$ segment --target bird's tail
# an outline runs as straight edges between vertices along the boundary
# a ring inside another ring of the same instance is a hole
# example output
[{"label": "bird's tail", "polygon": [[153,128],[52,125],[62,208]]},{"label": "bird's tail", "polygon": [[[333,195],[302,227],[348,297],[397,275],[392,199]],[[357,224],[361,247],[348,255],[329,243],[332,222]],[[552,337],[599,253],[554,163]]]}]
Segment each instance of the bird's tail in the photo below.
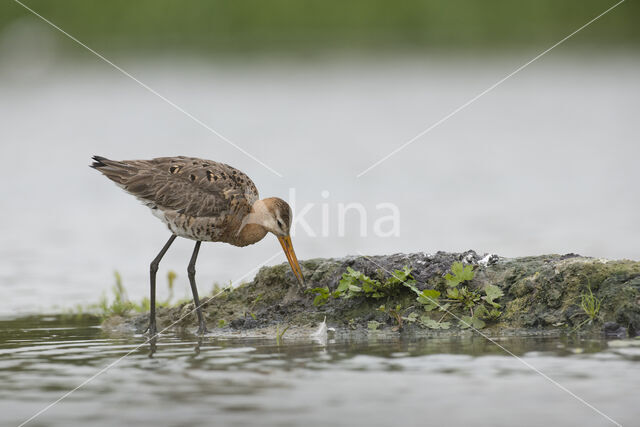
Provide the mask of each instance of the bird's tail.
[{"label": "bird's tail", "polygon": [[98,170],[111,180],[124,186],[130,178],[137,173],[137,168],[125,162],[115,161],[97,155],[92,157],[93,163],[88,166]]}]

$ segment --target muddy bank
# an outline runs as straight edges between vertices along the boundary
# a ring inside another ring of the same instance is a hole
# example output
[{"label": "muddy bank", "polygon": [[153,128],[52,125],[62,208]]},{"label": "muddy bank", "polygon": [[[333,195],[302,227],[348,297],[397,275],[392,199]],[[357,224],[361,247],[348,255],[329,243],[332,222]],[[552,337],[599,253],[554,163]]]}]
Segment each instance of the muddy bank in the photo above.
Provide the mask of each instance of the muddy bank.
[{"label": "muddy bank", "polygon": [[[287,264],[262,268],[253,281],[224,292],[203,306],[210,332],[222,335],[274,335],[289,326],[287,336],[313,331],[325,318],[328,326],[335,329],[337,334],[353,332],[380,333],[457,334],[476,329],[488,334],[551,333],[577,332],[606,334],[610,336],[634,336],[640,333],[640,262],[594,259],[571,254],[513,258],[505,258],[490,254],[481,255],[469,250],[463,253],[401,254],[368,257],[357,256],[334,259],[314,259],[300,262],[307,282],[305,290],[299,287]],[[175,323],[174,329],[195,329],[196,319],[191,303],[158,310],[158,328],[162,329]],[[128,329],[143,332],[147,323],[147,315],[139,315],[124,319],[107,319],[103,325],[107,329]]]}]

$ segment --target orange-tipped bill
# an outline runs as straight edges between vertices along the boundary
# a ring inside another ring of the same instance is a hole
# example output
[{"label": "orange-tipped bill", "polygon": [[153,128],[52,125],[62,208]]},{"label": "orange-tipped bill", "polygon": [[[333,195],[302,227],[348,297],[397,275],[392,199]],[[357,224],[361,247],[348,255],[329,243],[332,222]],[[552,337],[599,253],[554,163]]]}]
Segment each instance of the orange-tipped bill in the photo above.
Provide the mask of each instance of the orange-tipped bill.
[{"label": "orange-tipped bill", "polygon": [[303,275],[293,248],[290,236],[286,236],[282,237],[277,237],[284,251],[288,261],[294,274],[298,280],[301,286],[305,286]]}]

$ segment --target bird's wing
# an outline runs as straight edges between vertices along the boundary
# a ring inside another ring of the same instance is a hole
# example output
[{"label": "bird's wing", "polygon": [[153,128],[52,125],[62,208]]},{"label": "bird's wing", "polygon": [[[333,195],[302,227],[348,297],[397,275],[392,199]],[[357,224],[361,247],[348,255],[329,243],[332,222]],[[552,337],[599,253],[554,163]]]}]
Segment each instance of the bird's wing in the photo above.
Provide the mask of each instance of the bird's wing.
[{"label": "bird's wing", "polygon": [[207,160],[180,156],[159,158],[149,160],[113,161],[102,158],[94,158],[95,162],[92,166],[120,185],[128,192],[149,204],[153,204],[164,210],[174,210],[191,217],[214,217],[226,214],[245,215],[250,212],[252,204],[259,198],[256,186],[246,174],[226,164]]}]

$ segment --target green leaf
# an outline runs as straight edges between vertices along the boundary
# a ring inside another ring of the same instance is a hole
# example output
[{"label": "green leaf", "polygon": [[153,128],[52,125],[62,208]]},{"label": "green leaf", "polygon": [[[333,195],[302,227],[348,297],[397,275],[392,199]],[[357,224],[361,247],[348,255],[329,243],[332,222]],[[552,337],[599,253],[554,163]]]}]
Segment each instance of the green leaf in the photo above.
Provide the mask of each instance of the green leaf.
[{"label": "green leaf", "polygon": [[461,316],[460,321],[460,326],[463,330],[464,329],[472,327],[475,329],[481,329],[485,327],[486,326],[485,322],[476,316],[470,317],[472,316]]},{"label": "green leaf", "polygon": [[347,290],[350,284],[350,280],[348,279],[342,278],[344,279],[341,279],[338,286],[336,290],[337,292],[342,293]]},{"label": "green leaf", "polygon": [[370,321],[369,321],[367,325],[369,330],[377,330],[381,323],[374,320]]},{"label": "green leaf", "polygon": [[415,280],[411,279],[404,282],[402,284],[418,295],[421,293],[419,289],[417,288]]},{"label": "green leaf", "polygon": [[498,286],[494,285],[486,285],[483,289],[486,295],[481,298],[491,305],[496,308],[500,308],[502,306],[494,301],[504,295],[502,290]]},{"label": "green leaf", "polygon": [[501,316],[502,312],[496,309],[492,309],[489,313],[489,318],[493,320],[496,320]]},{"label": "green leaf", "polygon": [[439,291],[432,289],[426,289],[421,292],[421,297],[435,301],[439,298],[441,294]]},{"label": "green leaf", "polygon": [[316,295],[313,301],[314,306],[321,306],[327,303],[329,298],[330,294],[329,288],[326,286],[322,288],[320,287],[313,288],[304,292],[307,293],[311,293]]},{"label": "green leaf", "polygon": [[461,316],[460,319],[460,326],[462,329],[466,329],[471,327],[472,325],[473,327],[473,320],[471,316]]},{"label": "green leaf", "polygon": [[441,304],[439,308],[439,311],[448,311],[451,305],[450,303],[444,303],[446,304]]},{"label": "green leaf", "polygon": [[350,267],[347,267],[347,271],[343,274],[338,286],[337,291],[341,292],[341,293],[346,291],[350,285],[358,282],[358,278],[361,273],[357,272]]},{"label": "green leaf", "polygon": [[474,278],[473,266],[471,265],[464,266],[462,262],[454,262],[451,267],[452,274],[448,273],[445,276],[445,280],[448,287],[454,287],[463,282],[471,280]]},{"label": "green leaf", "polygon": [[420,324],[424,327],[431,329],[449,329],[451,323],[447,322],[439,322],[432,319],[428,316],[425,315],[420,318]]},{"label": "green leaf", "polygon": [[479,305],[474,312],[474,315],[480,318],[486,318],[489,314],[489,312],[487,308],[483,305]]},{"label": "green leaf", "polygon": [[403,317],[403,319],[411,323],[415,322],[418,318],[418,314],[415,312],[411,312],[407,317]]},{"label": "green leaf", "polygon": [[424,289],[419,295],[417,301],[422,304],[425,311],[431,311],[437,308],[438,304],[437,300],[440,296],[440,292],[432,289]]},{"label": "green leaf", "polygon": [[350,267],[347,267],[347,272],[343,275],[349,276],[354,278],[358,278],[359,277],[361,273],[356,271]]}]

